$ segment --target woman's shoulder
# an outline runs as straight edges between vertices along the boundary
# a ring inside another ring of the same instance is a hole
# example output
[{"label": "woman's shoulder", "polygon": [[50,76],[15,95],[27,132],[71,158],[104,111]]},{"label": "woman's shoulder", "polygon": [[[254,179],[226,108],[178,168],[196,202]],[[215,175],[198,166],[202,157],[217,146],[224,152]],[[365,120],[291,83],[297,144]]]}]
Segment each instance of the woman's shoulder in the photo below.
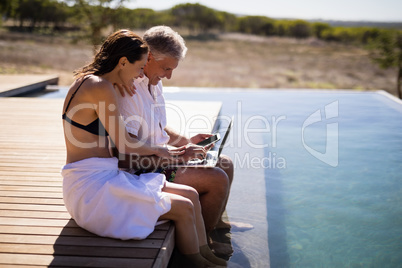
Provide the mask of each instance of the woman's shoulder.
[{"label": "woman's shoulder", "polygon": [[90,96],[95,97],[109,96],[110,94],[114,94],[114,91],[113,84],[104,78],[103,78],[99,76],[92,75],[88,77],[86,77],[86,82],[82,85],[85,86],[85,92],[90,95]]},{"label": "woman's shoulder", "polygon": [[114,88],[113,87],[112,83],[107,80],[106,79],[99,76],[94,75],[90,75],[90,76],[83,78],[87,80],[87,88],[90,90],[108,90],[112,88]]}]

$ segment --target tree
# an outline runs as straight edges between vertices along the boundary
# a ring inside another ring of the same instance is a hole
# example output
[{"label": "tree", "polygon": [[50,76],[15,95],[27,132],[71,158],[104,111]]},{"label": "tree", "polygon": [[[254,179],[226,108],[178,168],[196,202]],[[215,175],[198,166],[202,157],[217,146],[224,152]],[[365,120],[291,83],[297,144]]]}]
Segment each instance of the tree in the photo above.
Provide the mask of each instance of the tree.
[{"label": "tree", "polygon": [[230,13],[222,11],[217,11],[217,15],[219,19],[222,23],[221,28],[220,26],[219,30],[226,32],[234,31],[236,28],[237,16],[234,15]]},{"label": "tree", "polygon": [[282,37],[289,35],[289,21],[285,20],[275,20],[274,23],[274,35]]},{"label": "tree", "polygon": [[0,13],[6,18],[11,18],[15,20],[15,21],[19,21],[19,25],[21,29],[25,28],[28,24],[28,30],[33,31],[38,28],[49,28],[53,27],[53,31],[58,26],[63,24],[67,20],[69,15],[67,5],[64,3],[57,2],[56,0],[3,0],[3,2],[0,1]]},{"label": "tree", "polygon": [[322,35],[325,30],[328,30],[332,27],[329,24],[320,22],[314,22],[312,26],[313,30],[312,28],[313,33],[315,36],[316,37],[320,39],[322,38]]},{"label": "tree", "polygon": [[274,20],[271,19],[267,17],[261,16],[246,16],[238,19],[238,29],[240,32],[252,34],[269,36],[274,34]]},{"label": "tree", "polygon": [[293,20],[295,21],[291,21],[289,29],[290,35],[290,36],[298,38],[306,38],[310,36],[311,34],[311,28],[310,23],[307,22],[303,20]]},{"label": "tree", "polygon": [[198,4],[194,4],[188,3],[186,4],[181,4],[177,5],[171,9],[171,13],[175,20],[175,26],[183,26],[187,28],[195,34],[198,30],[206,34],[209,30],[221,28],[223,27],[223,21],[221,21],[219,16],[219,12],[205,6]]},{"label": "tree", "polygon": [[370,58],[375,62],[382,68],[397,67],[397,93],[399,98],[402,99],[402,31],[383,31],[377,38],[372,41],[369,47],[371,50]]},{"label": "tree", "polygon": [[8,0],[1,0],[0,3],[0,16],[3,18],[11,17],[15,16],[15,12],[17,8],[19,3],[18,1]]},{"label": "tree", "polygon": [[172,24],[173,19],[168,12],[164,11],[155,11],[151,9],[147,9],[141,8],[136,9],[120,8],[118,11],[118,15],[115,20],[115,28],[122,28],[143,29],[147,29],[155,25],[161,25],[163,24],[168,25]]},{"label": "tree", "polygon": [[126,0],[66,0],[67,2],[71,2],[75,3],[77,10],[83,17],[86,23],[88,23],[90,33],[89,37],[94,48],[94,53],[96,50],[96,46],[100,44],[103,38],[102,34],[102,30],[107,27],[114,24],[114,22],[116,19],[118,9],[122,8],[123,4]]}]

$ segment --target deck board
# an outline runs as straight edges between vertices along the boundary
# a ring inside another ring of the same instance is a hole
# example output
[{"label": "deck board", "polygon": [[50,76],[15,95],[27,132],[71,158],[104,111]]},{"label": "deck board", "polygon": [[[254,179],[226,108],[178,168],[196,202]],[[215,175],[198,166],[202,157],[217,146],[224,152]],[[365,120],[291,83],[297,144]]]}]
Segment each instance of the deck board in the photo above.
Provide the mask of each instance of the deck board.
[{"label": "deck board", "polygon": [[[62,129],[61,112],[63,100],[59,99],[15,98],[0,98],[0,261],[0,267],[47,267],[51,266],[82,267],[167,267],[174,245],[174,227],[169,223],[157,226],[154,232],[145,240],[131,240],[125,241],[97,236],[80,228],[69,215],[64,206],[62,192],[62,179],[60,171],[65,162],[65,149]],[[203,122],[198,129],[203,128],[211,132],[221,107],[219,102],[198,103],[170,102],[176,113],[178,106],[185,116],[178,120],[171,120],[168,122],[176,128],[196,128],[194,122],[188,126],[183,123],[205,111],[206,117],[210,119],[210,123]],[[175,114],[168,111],[168,115],[174,118]]]}]

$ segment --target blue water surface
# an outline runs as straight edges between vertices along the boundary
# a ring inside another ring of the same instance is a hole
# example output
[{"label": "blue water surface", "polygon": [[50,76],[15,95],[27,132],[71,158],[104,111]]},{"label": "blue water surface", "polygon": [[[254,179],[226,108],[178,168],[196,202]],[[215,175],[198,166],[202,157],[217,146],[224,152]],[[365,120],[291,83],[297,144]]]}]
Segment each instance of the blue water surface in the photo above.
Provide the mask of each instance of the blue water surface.
[{"label": "blue water surface", "polygon": [[209,90],[205,91],[191,90],[166,93],[167,99],[184,100],[223,101],[222,117],[235,115],[235,120],[232,141],[223,151],[235,161],[236,173],[227,210],[230,220],[251,223],[256,228],[245,232],[232,231],[232,242],[235,251],[230,260],[245,267],[267,267],[267,262],[273,267],[402,267],[402,104],[379,92],[319,91],[289,91]]},{"label": "blue water surface", "polygon": [[[165,96],[167,100],[219,101],[223,103],[221,114],[223,131],[229,117],[234,115],[235,120],[232,134],[223,153],[231,157],[235,165],[235,176],[227,209],[227,214],[230,221],[250,223],[255,229],[245,231],[231,230],[231,241],[234,251],[229,261],[244,267],[361,267],[402,267],[402,104],[380,92],[274,90],[166,88]],[[54,95],[49,97],[60,97],[60,92]]]}]

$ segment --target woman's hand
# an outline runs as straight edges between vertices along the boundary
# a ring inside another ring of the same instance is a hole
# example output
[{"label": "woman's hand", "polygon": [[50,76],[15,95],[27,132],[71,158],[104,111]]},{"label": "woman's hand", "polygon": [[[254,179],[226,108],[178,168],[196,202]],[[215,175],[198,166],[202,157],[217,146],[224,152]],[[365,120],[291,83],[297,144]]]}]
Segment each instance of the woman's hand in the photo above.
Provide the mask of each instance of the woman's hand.
[{"label": "woman's hand", "polygon": [[113,84],[115,89],[117,88],[123,98],[125,96],[125,92],[126,92],[130,95],[128,96],[134,96],[132,95],[136,94],[136,89],[134,83],[134,81],[131,85],[127,86],[127,85],[115,83]]}]

